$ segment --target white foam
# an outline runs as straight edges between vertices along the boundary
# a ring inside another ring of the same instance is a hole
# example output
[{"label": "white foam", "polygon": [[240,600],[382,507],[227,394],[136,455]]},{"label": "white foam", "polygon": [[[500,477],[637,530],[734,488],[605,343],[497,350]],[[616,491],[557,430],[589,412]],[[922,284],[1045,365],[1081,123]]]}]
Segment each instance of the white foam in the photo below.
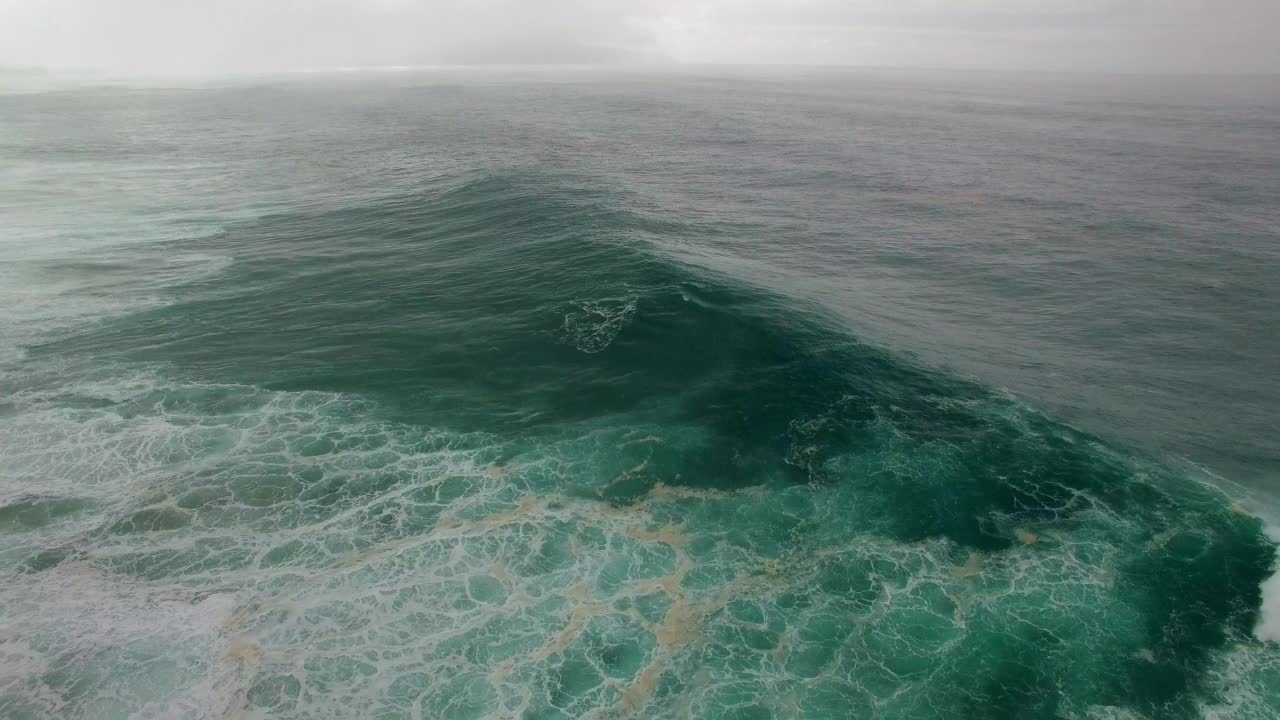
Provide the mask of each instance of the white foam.
[{"label": "white foam", "polygon": [[[6,610],[0,625],[0,693],[10,705],[37,711],[41,715],[78,715],[66,688],[49,680],[71,665],[82,671],[95,696],[132,704],[136,717],[175,717],[176,703],[205,707],[204,713],[182,712],[182,717],[206,717],[217,704],[211,693],[199,693],[220,662],[224,648],[223,625],[235,607],[235,598],[228,594],[197,595],[174,588],[155,587],[108,573],[84,563],[67,562],[50,571],[26,577],[21,586],[0,591]],[[159,653],[170,660],[162,665],[148,661]],[[39,640],[39,650],[31,645],[32,638]]]},{"label": "white foam", "polygon": [[1272,645],[1255,643],[1232,643],[1216,656],[1208,674],[1209,685],[1218,691],[1207,697],[1200,707],[1201,715],[1205,720],[1252,720],[1277,716],[1276,678],[1280,678],[1280,657]]},{"label": "white foam", "polygon": [[638,299],[635,295],[619,298],[609,298],[598,300],[574,301],[575,310],[565,314],[563,327],[569,339],[580,351],[591,354],[601,352],[609,346],[635,314]]},{"label": "white foam", "polygon": [[1269,577],[1262,585],[1262,598],[1259,619],[1254,631],[1256,637],[1262,641],[1280,643],[1280,572]]},{"label": "white foam", "polygon": [[[1255,636],[1260,640],[1267,642],[1280,643],[1280,555],[1279,553],[1275,565],[1276,571],[1261,584],[1262,597],[1258,621],[1254,629]],[[1280,543],[1280,527],[1268,523],[1266,530],[1268,537],[1274,542]]]}]

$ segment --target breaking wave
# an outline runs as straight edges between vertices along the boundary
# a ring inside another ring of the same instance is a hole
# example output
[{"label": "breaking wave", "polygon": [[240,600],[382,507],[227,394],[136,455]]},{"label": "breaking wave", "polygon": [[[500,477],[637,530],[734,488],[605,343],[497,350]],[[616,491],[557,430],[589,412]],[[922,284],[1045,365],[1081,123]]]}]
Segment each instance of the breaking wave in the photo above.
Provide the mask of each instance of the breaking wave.
[{"label": "breaking wave", "polygon": [[1275,711],[1278,655],[1253,635],[1276,548],[1259,520],[1218,489],[1035,412],[999,391],[922,366],[857,338],[806,303],[674,260],[652,236],[670,222],[623,209],[609,195],[515,176],[484,176],[437,192],[336,210],[261,217],[201,242],[200,253],[228,258],[216,275],[165,281],[162,301],[34,340],[10,365],[18,390],[0,411],[1,715],[91,717],[112,709],[154,717],[928,717],[1107,718],[1260,717]]}]

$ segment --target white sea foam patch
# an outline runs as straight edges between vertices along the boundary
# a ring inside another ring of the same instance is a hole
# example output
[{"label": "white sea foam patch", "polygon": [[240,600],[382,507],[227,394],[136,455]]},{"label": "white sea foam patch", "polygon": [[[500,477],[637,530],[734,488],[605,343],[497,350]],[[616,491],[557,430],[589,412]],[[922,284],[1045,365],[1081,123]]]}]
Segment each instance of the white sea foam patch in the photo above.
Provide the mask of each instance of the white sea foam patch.
[{"label": "white sea foam patch", "polygon": [[[235,417],[211,418],[166,409],[165,402],[175,396],[167,390],[158,390],[151,375],[106,382],[89,381],[70,390],[23,394],[12,400],[19,412],[0,419],[0,502],[32,495],[86,499],[109,504],[144,495],[173,477],[174,472],[191,472],[233,450],[243,435]],[[154,398],[154,407],[140,408]]]},{"label": "white sea foam patch", "polygon": [[[495,472],[469,466],[473,453],[449,448],[457,439],[369,420],[367,402],[326,393],[274,393],[243,386],[164,386],[147,376],[113,383],[95,383],[22,398],[15,413],[0,419],[0,584],[0,650],[6,670],[0,681],[0,717],[203,716],[220,705],[243,706],[243,688],[228,687],[250,653],[243,644],[217,649],[229,635],[223,624],[240,597],[274,594],[272,586],[299,570],[351,562],[392,524],[396,502],[411,486],[452,475],[482,479]],[[109,407],[83,406],[79,399],[109,397]]]},{"label": "white sea foam patch", "polygon": [[1280,572],[1269,577],[1262,585],[1262,599],[1259,621],[1255,629],[1255,634],[1260,640],[1280,643]]},{"label": "white sea foam patch", "polygon": [[[1263,641],[1280,643],[1280,554],[1276,561],[1276,571],[1261,585],[1262,595],[1258,621],[1254,631],[1256,637]],[[1280,543],[1280,527],[1269,523],[1267,527],[1267,534],[1273,542]]]},{"label": "white sea foam patch", "polygon": [[1201,704],[1200,711],[1204,720],[1253,720],[1280,717],[1280,655],[1275,652],[1273,647],[1257,643],[1234,643],[1220,653],[1208,675],[1207,682],[1211,688],[1210,701]]},{"label": "white sea foam patch", "polygon": [[574,309],[566,313],[564,317],[563,328],[568,341],[581,351],[587,353],[598,353],[609,347],[636,313],[638,298],[634,296],[594,300],[578,300],[573,302]]},{"label": "white sea foam patch", "polygon": [[224,624],[235,606],[230,594],[200,593],[137,582],[87,563],[69,562],[55,572],[25,575],[9,581],[0,593],[0,683],[0,715],[9,718],[65,717],[74,718],[125,716],[143,718],[220,717],[232,704],[223,681]]}]

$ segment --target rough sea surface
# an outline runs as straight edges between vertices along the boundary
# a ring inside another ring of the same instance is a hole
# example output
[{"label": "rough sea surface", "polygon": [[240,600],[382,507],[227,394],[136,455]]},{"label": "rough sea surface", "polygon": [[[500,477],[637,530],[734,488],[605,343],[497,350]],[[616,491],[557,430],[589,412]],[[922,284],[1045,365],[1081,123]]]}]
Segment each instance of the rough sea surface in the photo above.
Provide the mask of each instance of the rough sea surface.
[{"label": "rough sea surface", "polygon": [[355,73],[212,82],[23,83],[0,95],[0,716],[7,718],[1051,718],[1055,719],[1280,718],[1280,592],[1271,527],[1280,479],[1280,79],[754,70]]}]

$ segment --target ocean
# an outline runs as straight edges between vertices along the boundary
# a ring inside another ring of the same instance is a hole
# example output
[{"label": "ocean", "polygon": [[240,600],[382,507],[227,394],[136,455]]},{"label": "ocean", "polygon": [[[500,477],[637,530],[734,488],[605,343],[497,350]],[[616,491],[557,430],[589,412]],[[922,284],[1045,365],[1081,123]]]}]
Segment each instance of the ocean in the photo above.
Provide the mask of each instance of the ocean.
[{"label": "ocean", "polygon": [[15,81],[0,94],[0,716],[7,718],[1051,718],[1055,719],[1280,718],[1280,579],[1274,579],[1280,487],[1280,79],[774,68],[490,70],[437,68],[211,80]]}]

